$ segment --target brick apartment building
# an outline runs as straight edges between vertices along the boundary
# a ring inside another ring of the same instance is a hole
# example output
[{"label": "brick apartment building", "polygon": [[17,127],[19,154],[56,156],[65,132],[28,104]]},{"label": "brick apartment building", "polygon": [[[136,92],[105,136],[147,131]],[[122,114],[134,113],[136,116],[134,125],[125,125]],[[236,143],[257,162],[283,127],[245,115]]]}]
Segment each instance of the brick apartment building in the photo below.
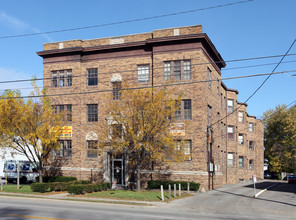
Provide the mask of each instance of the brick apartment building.
[{"label": "brick apartment building", "polygon": [[[53,105],[57,107],[57,111],[67,110],[68,127],[72,135],[61,137],[62,148],[58,155],[65,159],[59,168],[63,175],[75,176],[79,179],[98,179],[110,182],[116,181],[118,185],[127,186],[129,182],[128,175],[128,165],[125,156],[115,158],[108,152],[101,152],[96,149],[97,135],[95,131],[98,121],[105,119],[108,115],[105,108],[107,101],[98,91],[106,90],[113,91],[115,100],[118,83],[126,81],[135,86],[146,86],[165,85],[171,77],[176,83],[188,83],[173,86],[177,92],[183,92],[181,110],[176,116],[176,122],[181,128],[185,121],[189,123],[183,137],[187,144],[186,154],[190,154],[189,160],[177,164],[171,163],[141,171],[142,178],[167,179],[199,182],[206,188],[217,187],[227,183],[236,183],[241,180],[248,180],[255,174],[259,178],[263,178],[264,155],[263,138],[263,124],[255,117],[247,114],[247,105],[237,101],[238,90],[229,89],[221,80],[221,70],[226,64],[207,35],[202,32],[202,25],[158,30],[148,33],[89,40],[74,40],[44,44],[44,50],[36,53],[43,58],[44,72],[44,87],[51,99]],[[207,81],[202,83],[193,83],[196,81]]]}]

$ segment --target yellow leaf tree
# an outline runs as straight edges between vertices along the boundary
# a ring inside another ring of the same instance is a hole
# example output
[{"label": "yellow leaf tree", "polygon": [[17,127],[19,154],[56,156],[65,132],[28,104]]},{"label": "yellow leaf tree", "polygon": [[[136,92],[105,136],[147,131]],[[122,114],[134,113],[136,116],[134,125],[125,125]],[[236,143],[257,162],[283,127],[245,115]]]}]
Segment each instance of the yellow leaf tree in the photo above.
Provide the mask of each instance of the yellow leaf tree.
[{"label": "yellow leaf tree", "polygon": [[184,155],[180,146],[176,151],[176,136],[173,136],[171,129],[173,125],[175,111],[180,108],[180,95],[177,95],[164,89],[150,89],[140,89],[136,90],[122,89],[117,96],[117,100],[110,101],[107,107],[109,114],[104,122],[99,125],[98,130],[100,138],[100,145],[102,149],[109,148],[113,154],[124,154],[128,155],[128,164],[132,179],[137,179],[137,189],[140,190],[140,170],[145,169],[149,169],[151,162],[165,161],[169,158],[175,161],[184,160]]},{"label": "yellow leaf tree", "polygon": [[40,175],[39,181],[42,182],[42,176],[44,172],[44,166],[51,155],[51,151],[59,148],[58,138],[60,134],[64,121],[62,114],[56,114],[44,92],[39,90],[35,83],[33,83],[34,91],[28,99],[23,99],[19,91],[7,90],[0,98],[0,129],[1,147],[8,147],[13,149],[20,154],[26,156],[29,161],[35,165]]}]

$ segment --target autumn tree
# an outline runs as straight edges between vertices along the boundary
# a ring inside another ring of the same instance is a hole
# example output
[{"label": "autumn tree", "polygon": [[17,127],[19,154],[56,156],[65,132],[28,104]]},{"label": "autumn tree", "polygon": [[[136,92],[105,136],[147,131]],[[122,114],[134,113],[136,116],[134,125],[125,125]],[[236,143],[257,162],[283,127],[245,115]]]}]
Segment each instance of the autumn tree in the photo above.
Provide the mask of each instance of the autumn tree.
[{"label": "autumn tree", "polygon": [[175,140],[176,136],[173,136],[171,129],[174,123],[174,117],[175,111],[180,109],[180,96],[173,96],[172,92],[169,92],[164,89],[153,89],[126,90],[121,90],[119,95],[117,96],[118,100],[114,100],[108,104],[108,112],[110,113],[103,124],[99,126],[100,146],[104,149],[109,146],[113,154],[122,154],[124,153],[128,155],[128,164],[132,179],[137,179],[137,189],[140,190],[140,170],[145,169],[149,169],[152,161],[164,161],[169,158],[177,161],[184,160],[184,155],[182,151],[182,145],[176,152],[176,144]]},{"label": "autumn tree", "polygon": [[263,121],[265,126],[265,143],[264,141],[265,149],[265,156],[269,162],[271,172],[296,172],[296,105],[288,109],[286,106],[277,106],[274,110],[270,110],[264,113],[264,117]]},{"label": "autumn tree", "polygon": [[39,181],[42,182],[42,176],[44,172],[44,165],[50,157],[50,153],[51,151],[59,148],[58,140],[64,120],[63,119],[63,114],[55,114],[54,110],[51,105],[49,99],[45,96],[44,92],[39,90],[37,86],[33,82],[34,91],[31,95],[32,98],[24,99],[21,97],[21,93],[18,91],[7,90],[0,98],[0,129],[1,147],[8,147],[20,154],[26,156],[29,161],[35,165],[40,175]]}]

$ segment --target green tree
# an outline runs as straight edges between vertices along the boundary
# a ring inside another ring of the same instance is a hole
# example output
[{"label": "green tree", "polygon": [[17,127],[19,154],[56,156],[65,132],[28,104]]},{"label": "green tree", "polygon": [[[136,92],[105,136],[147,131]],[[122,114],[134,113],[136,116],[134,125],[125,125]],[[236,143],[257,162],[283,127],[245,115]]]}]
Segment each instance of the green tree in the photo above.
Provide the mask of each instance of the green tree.
[{"label": "green tree", "polygon": [[147,89],[140,89],[138,90],[121,90],[119,100],[114,100],[108,104],[108,109],[109,115],[99,127],[100,145],[102,149],[110,148],[113,154],[120,154],[124,153],[128,155],[128,164],[132,179],[137,179],[137,189],[140,190],[140,170],[150,168],[151,162],[166,161],[169,157],[174,161],[184,160],[184,154],[182,150],[182,144],[176,152],[176,138],[171,131],[174,121],[174,116],[175,112],[180,106],[180,96],[179,96],[165,90]]},{"label": "green tree", "polygon": [[288,109],[284,106],[277,106],[275,110],[270,110],[264,113],[264,118],[263,120],[265,128],[265,139],[264,143],[265,147],[265,156],[269,163],[271,172],[296,172],[296,105]]},{"label": "green tree", "polygon": [[25,100],[21,97],[21,93],[18,91],[7,90],[0,98],[0,129],[1,147],[8,147],[13,149],[18,153],[26,156],[29,161],[35,165],[40,175],[39,181],[42,182],[42,177],[44,170],[44,165],[51,156],[50,152],[55,149],[59,149],[58,139],[64,122],[64,118],[63,114],[56,114],[50,103],[49,99],[45,96],[44,92],[39,90],[35,83],[33,83],[34,91],[31,95],[33,97],[40,96],[40,98],[29,98]]}]

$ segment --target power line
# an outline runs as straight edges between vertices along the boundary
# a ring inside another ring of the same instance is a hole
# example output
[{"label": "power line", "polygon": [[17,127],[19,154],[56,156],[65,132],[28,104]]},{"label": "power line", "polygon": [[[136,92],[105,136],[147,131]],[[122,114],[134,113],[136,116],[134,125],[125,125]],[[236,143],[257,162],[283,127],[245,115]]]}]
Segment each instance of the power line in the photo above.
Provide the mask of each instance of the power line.
[{"label": "power line", "polygon": [[[294,54],[286,54],[274,55],[257,57],[245,58],[229,60],[227,61],[222,61],[228,63],[231,62],[237,62],[254,60],[267,59],[280,57],[287,56],[295,56],[296,54],[296,53],[292,53]],[[35,80],[33,81],[47,80],[51,80],[53,79],[51,77],[45,78],[40,77],[42,78],[24,79],[16,80],[0,81],[0,84],[11,83],[25,82]],[[112,74],[130,72],[134,72],[138,71],[137,69],[133,68],[134,69],[123,70],[121,71],[99,72],[99,74]],[[202,62],[204,63],[191,64],[191,66],[197,66],[201,65],[212,64],[211,62]],[[80,74],[79,75],[75,75],[71,76],[74,78],[75,77],[87,76],[87,74]],[[153,67],[155,68],[151,68],[151,70],[159,70],[164,68],[162,67]],[[139,63],[133,63],[128,65],[139,65]],[[217,61],[216,64],[220,63],[221,61]],[[239,67],[241,68],[246,68],[244,67]],[[238,67],[237,67],[238,70],[240,68]],[[226,69],[223,71],[227,70],[229,69]]]},{"label": "power line", "polygon": [[166,14],[148,17],[128,20],[115,22],[94,25],[81,27],[65,29],[49,31],[36,33],[23,34],[19,35],[1,36],[0,35],[0,39],[16,38],[21,37],[33,36],[45,34],[59,33],[64,32],[74,31],[86,29],[96,28],[109,26],[122,24],[136,22],[161,18],[165,17],[174,16],[202,11],[218,8],[220,8],[235,5],[254,1],[255,0],[245,0],[243,1],[235,2],[224,4],[213,6],[203,8],[195,9],[184,11]]},{"label": "power line", "polygon": [[[124,88],[120,90],[136,90],[141,89],[156,88],[173,86],[186,85],[194,84],[199,83],[204,83],[220,81],[226,80],[237,79],[255,77],[267,75],[283,74],[285,73],[296,72],[296,70],[290,70],[288,71],[284,71],[271,73],[267,73],[251,75],[224,78],[211,80],[192,81],[188,82],[182,82],[176,83],[164,84],[149,86],[145,86],[129,88]],[[85,94],[98,93],[109,92],[113,92],[113,89],[110,89],[106,90],[99,90],[82,92],[68,93],[52,94],[50,94],[44,95],[48,97],[57,96],[76,95]],[[0,98],[1,99],[7,99],[26,98],[38,98],[43,97],[45,96],[43,95],[39,95],[35,96],[26,96],[14,97],[10,97]]]},{"label": "power line", "polygon": [[[292,43],[289,48],[284,55],[277,64],[272,71],[267,77],[253,93],[242,103],[245,104],[260,90],[266,82],[267,81],[282,62],[284,58],[285,58],[292,48],[296,41],[296,38]],[[238,107],[232,112],[228,114],[227,113],[225,117],[210,125],[208,126],[210,127],[217,123],[218,123],[226,118],[238,110],[242,105],[241,105]]]}]

